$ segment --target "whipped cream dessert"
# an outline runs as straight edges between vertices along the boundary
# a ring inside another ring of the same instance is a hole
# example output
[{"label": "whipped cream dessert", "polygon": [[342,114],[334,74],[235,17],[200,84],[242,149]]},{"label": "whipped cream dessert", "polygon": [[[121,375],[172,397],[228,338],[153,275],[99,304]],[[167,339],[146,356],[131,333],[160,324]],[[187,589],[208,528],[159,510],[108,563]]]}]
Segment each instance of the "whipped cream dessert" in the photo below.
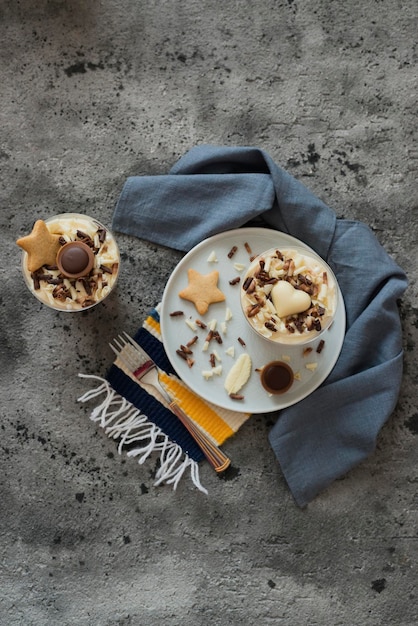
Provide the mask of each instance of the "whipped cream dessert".
[{"label": "whipped cream dessert", "polygon": [[[101,224],[92,218],[81,214],[67,213],[47,219],[41,226],[47,229],[52,236],[58,236],[59,246],[53,263],[47,254],[45,240],[34,236],[35,226],[32,234],[18,242],[24,249],[22,261],[23,274],[30,291],[43,303],[57,310],[73,311],[84,310],[102,301],[111,291],[115,285],[119,273],[120,257],[118,247],[112,234]],[[27,267],[36,252],[36,257],[48,259],[35,269]],[[25,240],[30,240],[30,247],[26,244]]]},{"label": "whipped cream dessert", "polygon": [[243,280],[241,292],[241,303],[245,317],[257,333],[274,342],[287,344],[304,343],[316,337],[330,325],[335,315],[337,303],[337,287],[334,275],[326,263],[319,258],[301,249],[270,249],[253,260]]}]

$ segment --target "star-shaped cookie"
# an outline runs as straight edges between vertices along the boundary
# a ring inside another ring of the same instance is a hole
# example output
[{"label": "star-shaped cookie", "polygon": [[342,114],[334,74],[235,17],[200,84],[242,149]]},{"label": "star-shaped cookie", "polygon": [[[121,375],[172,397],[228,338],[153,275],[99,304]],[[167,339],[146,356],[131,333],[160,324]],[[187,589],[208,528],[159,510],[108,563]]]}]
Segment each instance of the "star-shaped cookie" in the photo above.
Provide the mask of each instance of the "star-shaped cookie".
[{"label": "star-shaped cookie", "polygon": [[60,235],[50,233],[44,220],[37,220],[34,225],[32,232],[28,235],[17,240],[16,242],[22,249],[26,251],[28,255],[27,262],[27,267],[29,272],[33,272],[45,265],[55,265],[57,253],[60,247]]},{"label": "star-shaped cookie", "polygon": [[225,295],[217,286],[219,276],[219,272],[215,270],[208,274],[204,275],[193,269],[188,269],[188,286],[178,293],[180,297],[193,303],[196,309],[200,315],[204,315],[207,311],[210,304],[225,301]]}]

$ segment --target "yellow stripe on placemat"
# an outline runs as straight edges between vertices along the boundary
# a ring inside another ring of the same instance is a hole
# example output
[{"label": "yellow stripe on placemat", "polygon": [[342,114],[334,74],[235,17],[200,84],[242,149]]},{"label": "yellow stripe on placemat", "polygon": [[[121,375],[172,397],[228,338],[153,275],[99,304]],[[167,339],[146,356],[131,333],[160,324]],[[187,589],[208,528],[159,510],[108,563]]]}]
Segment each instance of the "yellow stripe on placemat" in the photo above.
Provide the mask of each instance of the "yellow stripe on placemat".
[{"label": "yellow stripe on placemat", "polygon": [[[193,392],[181,381],[175,377],[162,372],[161,375],[161,380],[169,392],[179,403],[188,415],[206,432],[220,445],[237,431],[240,426],[250,417],[250,414],[238,413],[222,410],[223,418],[218,412],[218,408],[202,399]],[[228,423],[223,417],[227,416],[232,423]]]},{"label": "yellow stripe on placemat", "polygon": [[161,334],[160,323],[155,320],[152,316],[148,316],[145,320],[143,324],[143,327],[155,337],[161,341]]}]

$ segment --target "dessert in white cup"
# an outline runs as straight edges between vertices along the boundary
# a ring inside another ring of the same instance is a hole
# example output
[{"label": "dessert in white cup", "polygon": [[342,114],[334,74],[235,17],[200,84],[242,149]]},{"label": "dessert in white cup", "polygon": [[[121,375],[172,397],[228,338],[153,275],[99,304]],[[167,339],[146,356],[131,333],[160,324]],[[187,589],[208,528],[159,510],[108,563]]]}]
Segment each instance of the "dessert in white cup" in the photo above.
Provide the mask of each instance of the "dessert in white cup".
[{"label": "dessert in white cup", "polygon": [[[18,240],[18,245],[23,248],[22,269],[26,284],[33,295],[44,304],[56,310],[70,312],[86,310],[103,301],[115,287],[120,267],[120,256],[117,244],[111,232],[98,221],[86,215],[75,213],[64,213],[47,219],[37,221],[31,234]],[[53,250],[54,263],[51,259],[51,246]],[[44,264],[43,258],[48,259]]]},{"label": "dessert in white cup", "polygon": [[284,249],[272,248],[257,256],[251,263],[244,277],[241,292],[241,304],[244,315],[250,325],[259,335],[272,342],[279,344],[305,344],[321,335],[331,324],[335,316],[338,299],[337,283],[331,268],[317,255],[312,251],[294,247]]}]

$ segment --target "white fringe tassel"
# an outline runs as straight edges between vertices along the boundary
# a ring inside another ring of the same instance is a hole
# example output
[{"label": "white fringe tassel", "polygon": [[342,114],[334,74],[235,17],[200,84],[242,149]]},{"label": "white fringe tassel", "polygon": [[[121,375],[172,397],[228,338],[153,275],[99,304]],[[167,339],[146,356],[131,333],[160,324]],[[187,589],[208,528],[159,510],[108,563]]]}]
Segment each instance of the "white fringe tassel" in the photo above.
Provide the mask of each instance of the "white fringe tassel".
[{"label": "white fringe tassel", "polygon": [[207,490],[200,483],[198,463],[189,457],[179,445],[169,439],[162,430],[148,419],[143,413],[115,391],[106,380],[98,376],[79,373],[79,377],[99,381],[99,386],[88,391],[78,398],[78,402],[84,402],[104,396],[100,404],[93,409],[90,415],[91,421],[98,422],[108,437],[119,441],[118,446],[118,453],[122,454],[125,445],[129,445],[135,442],[140,442],[139,446],[126,452],[128,457],[138,457],[138,463],[142,465],[153,452],[160,451],[160,467],[157,471],[155,485],[159,485],[163,483],[172,484],[174,491],[188,467],[193,484],[203,493],[208,494]]}]

